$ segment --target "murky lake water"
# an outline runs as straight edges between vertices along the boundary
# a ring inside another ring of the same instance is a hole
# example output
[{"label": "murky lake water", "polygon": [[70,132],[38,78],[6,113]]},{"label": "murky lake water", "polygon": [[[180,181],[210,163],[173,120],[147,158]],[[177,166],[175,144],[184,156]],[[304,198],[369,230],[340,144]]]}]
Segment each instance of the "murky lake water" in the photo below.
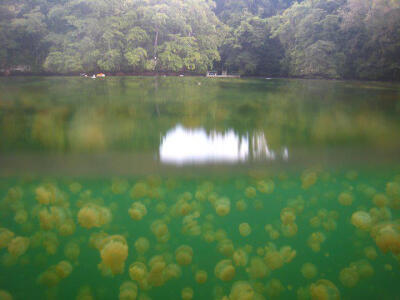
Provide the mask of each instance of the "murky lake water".
[{"label": "murky lake water", "polygon": [[160,77],[156,78],[122,77],[98,79],[63,77],[0,78],[0,290],[8,291],[16,299],[360,299],[399,299],[400,218],[400,85],[388,83],[271,79],[224,79]]}]

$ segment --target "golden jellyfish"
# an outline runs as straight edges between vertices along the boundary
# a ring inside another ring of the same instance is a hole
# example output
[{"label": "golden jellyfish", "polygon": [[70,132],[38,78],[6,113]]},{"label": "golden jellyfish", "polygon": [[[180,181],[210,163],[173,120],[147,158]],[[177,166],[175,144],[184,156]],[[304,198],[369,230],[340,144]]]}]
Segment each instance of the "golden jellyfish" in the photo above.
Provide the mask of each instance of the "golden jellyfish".
[{"label": "golden jellyfish", "polygon": [[57,275],[62,279],[67,278],[72,272],[73,268],[71,264],[67,261],[62,261],[58,263],[55,268],[56,270]]},{"label": "golden jellyfish", "polygon": [[159,255],[157,255],[152,258],[149,262],[150,271],[148,277],[148,281],[150,285],[157,287],[157,286],[161,286],[165,283],[166,279],[164,273],[165,275],[165,270],[167,266],[167,265],[163,257]]},{"label": "golden jellyfish", "polygon": [[243,237],[247,237],[251,232],[251,228],[249,224],[247,223],[241,223],[239,226],[239,231],[240,233]]},{"label": "golden jellyfish", "polygon": [[144,237],[140,237],[135,241],[134,245],[137,252],[142,255],[148,251],[150,247],[150,243],[148,239]]},{"label": "golden jellyfish", "polygon": [[383,207],[387,206],[387,205],[389,202],[388,198],[383,194],[375,194],[372,200],[375,206],[380,207],[380,208]]},{"label": "golden jellyfish", "polygon": [[285,289],[283,285],[280,280],[274,278],[269,281],[266,286],[266,292],[268,296],[272,298],[276,298],[280,296],[280,295]]},{"label": "golden jellyfish", "polygon": [[48,287],[53,287],[59,284],[61,278],[57,273],[56,268],[53,266],[47,270],[40,274],[37,279],[37,283],[41,285],[44,285]]},{"label": "golden jellyfish", "polygon": [[136,300],[138,293],[138,288],[136,284],[134,282],[130,281],[126,281],[120,286],[119,299],[120,300]]},{"label": "golden jellyfish", "polygon": [[278,269],[282,267],[284,263],[283,257],[281,255],[278,251],[273,250],[267,252],[264,258],[264,260],[267,266],[270,270],[274,270]]},{"label": "golden jellyfish", "polygon": [[237,249],[239,250],[235,250],[232,257],[233,260],[235,265],[238,266],[246,266],[248,262],[248,254],[242,249]]},{"label": "golden jellyfish", "polygon": [[316,172],[309,170],[307,170],[303,172],[301,176],[301,181],[302,185],[301,185],[303,189],[307,189],[309,188],[316,183],[317,179],[317,175]]},{"label": "golden jellyfish", "polygon": [[290,208],[285,208],[281,211],[280,216],[280,217],[282,224],[286,225],[294,223],[294,222],[296,219],[296,215],[294,209]]},{"label": "golden jellyfish", "polygon": [[288,237],[292,237],[296,235],[298,230],[298,227],[296,223],[292,223],[285,225],[286,224],[281,224],[281,229],[283,236]]},{"label": "golden jellyfish", "polygon": [[270,224],[266,224],[264,228],[267,233],[268,231],[269,237],[273,240],[275,240],[279,238],[280,234],[278,230],[274,229],[272,225]]},{"label": "golden jellyfish", "polygon": [[168,264],[165,269],[164,274],[165,272],[165,279],[168,280],[175,278],[175,279],[181,277],[182,273],[181,267],[177,264]]},{"label": "golden jellyfish", "polygon": [[138,221],[142,219],[146,214],[147,216],[147,210],[145,205],[140,202],[134,202],[131,206],[129,210],[129,214],[132,219]]},{"label": "golden jellyfish", "polygon": [[355,268],[357,272],[359,275],[360,279],[363,279],[371,277],[374,275],[374,270],[371,264],[366,260],[362,259],[352,263],[350,265],[351,268]]},{"label": "golden jellyfish", "polygon": [[228,257],[230,257],[233,255],[234,251],[234,247],[233,242],[229,239],[225,238],[225,239],[219,241],[217,248],[220,253]]},{"label": "golden jellyfish", "polygon": [[80,192],[82,188],[82,185],[81,184],[77,182],[74,182],[69,185],[69,190],[74,194],[76,194]]},{"label": "golden jellyfish", "polygon": [[40,186],[36,188],[35,192],[36,196],[36,200],[41,204],[47,205],[53,202],[54,200],[54,196],[51,190],[49,190],[45,187],[44,186]]},{"label": "golden jellyfish", "polygon": [[317,274],[317,269],[315,265],[311,263],[304,263],[301,268],[301,272],[304,277],[308,279],[310,279],[314,278]]},{"label": "golden jellyfish", "polygon": [[373,228],[373,236],[377,245],[384,254],[389,251],[396,255],[400,253],[400,224],[394,223],[384,223],[378,225]]},{"label": "golden jellyfish", "polygon": [[13,298],[11,294],[7,291],[3,290],[0,290],[0,300],[13,300]]},{"label": "golden jellyfish", "polygon": [[8,247],[9,244],[14,237],[15,235],[13,232],[5,228],[0,228],[0,249]]},{"label": "golden jellyfish", "polygon": [[356,227],[361,230],[368,231],[370,228],[372,224],[372,219],[369,213],[364,211],[358,211],[354,213],[353,213],[351,217],[351,223]]},{"label": "golden jellyfish", "polygon": [[59,242],[57,235],[53,232],[46,232],[43,236],[42,244],[46,251],[48,255],[54,255],[57,251],[58,250]]},{"label": "golden jellyfish", "polygon": [[350,193],[346,192],[342,192],[338,197],[338,200],[341,205],[346,206],[350,206],[353,202],[354,198],[353,197]]},{"label": "golden jellyfish", "polygon": [[68,242],[64,249],[64,254],[67,259],[71,261],[75,262],[78,260],[80,253],[80,249],[79,244],[78,244],[75,242]]},{"label": "golden jellyfish", "polygon": [[315,252],[319,252],[321,248],[321,242],[322,244],[325,240],[325,237],[323,233],[319,232],[315,232],[311,234],[307,241],[308,246]]},{"label": "golden jellyfish", "polygon": [[394,198],[400,197],[400,183],[396,182],[388,182],[386,185],[386,193],[389,197]]},{"label": "golden jellyfish", "polygon": [[236,204],[236,209],[239,211],[245,211],[247,208],[247,203],[242,199],[241,199],[237,201]]},{"label": "golden jellyfish", "polygon": [[246,270],[249,275],[251,279],[260,279],[265,277],[269,275],[269,273],[270,273],[268,268],[264,262],[262,258],[258,257],[254,257],[252,258],[251,258],[249,266]]},{"label": "golden jellyfish", "polygon": [[293,249],[289,246],[282,246],[280,250],[280,254],[284,262],[287,263],[291,262],[296,256],[297,251]]},{"label": "golden jellyfish", "polygon": [[100,251],[102,262],[106,267],[108,267],[113,275],[123,273],[125,265],[125,262],[128,256],[128,247],[126,241],[124,237],[117,235],[106,237],[102,243],[103,244]]},{"label": "golden jellyfish", "polygon": [[340,282],[346,287],[352,287],[356,286],[359,280],[359,275],[356,268],[354,267],[346,267],[340,271],[339,278]]},{"label": "golden jellyfish", "polygon": [[245,193],[246,197],[250,198],[254,198],[256,196],[257,192],[257,190],[253,187],[249,186],[251,187],[247,187],[245,190]]},{"label": "golden jellyfish", "polygon": [[8,245],[8,252],[12,255],[16,257],[18,257],[22,255],[28,250],[30,242],[30,239],[26,237],[15,237]]},{"label": "golden jellyfish", "polygon": [[90,204],[87,204],[79,210],[78,215],[78,221],[81,226],[85,228],[90,229],[94,227],[100,227],[110,222],[111,220],[111,213],[109,209],[92,203],[88,203]]},{"label": "golden jellyfish", "polygon": [[253,300],[254,298],[255,292],[251,284],[245,281],[236,281],[232,286],[229,296],[229,300]]},{"label": "golden jellyfish", "polygon": [[185,245],[181,245],[183,246],[178,247],[175,252],[175,256],[176,260],[179,265],[188,265],[192,262],[193,254],[193,249],[189,246]]},{"label": "golden jellyfish", "polygon": [[311,284],[310,289],[311,299],[314,300],[340,300],[340,293],[338,289],[331,281],[323,279],[319,279],[316,283]]},{"label": "golden jellyfish", "polygon": [[90,286],[84,286],[79,289],[78,294],[76,298],[76,300],[94,300],[95,298],[92,293]]},{"label": "golden jellyfish", "polygon": [[235,275],[235,269],[230,259],[224,259],[217,263],[217,264],[215,267],[215,276],[221,280],[224,281],[229,281],[233,279]]},{"label": "golden jellyfish", "polygon": [[194,293],[193,289],[189,287],[185,287],[181,292],[181,296],[183,300],[189,300],[193,299]]},{"label": "golden jellyfish", "polygon": [[206,271],[204,270],[197,270],[195,274],[195,279],[197,283],[202,284],[206,282],[208,277],[208,275]]},{"label": "golden jellyfish", "polygon": [[14,217],[14,221],[18,224],[22,224],[27,222],[28,218],[28,214],[26,210],[24,209],[21,209],[17,210],[15,215]]},{"label": "golden jellyfish", "polygon": [[164,221],[160,220],[155,220],[151,225],[151,229],[153,233],[156,237],[158,241],[164,243],[168,241],[170,237],[169,231],[167,226]]},{"label": "golden jellyfish", "polygon": [[261,193],[270,194],[274,191],[275,185],[273,181],[272,180],[269,180],[265,181],[259,181],[257,184],[257,188]]},{"label": "golden jellyfish", "polygon": [[371,260],[375,260],[376,259],[378,255],[376,249],[373,247],[371,246],[367,246],[369,247],[364,248],[364,253],[367,258]]},{"label": "golden jellyfish", "polygon": [[129,275],[131,279],[139,282],[144,280],[146,278],[147,274],[147,268],[145,264],[141,262],[135,262],[129,266]]},{"label": "golden jellyfish", "polygon": [[142,182],[137,182],[132,188],[130,192],[130,196],[134,199],[141,198],[145,197],[148,193],[148,190],[149,188],[146,183]]},{"label": "golden jellyfish", "polygon": [[218,216],[225,216],[230,213],[230,208],[231,204],[229,198],[224,197],[216,200],[214,206],[215,206],[215,210]]}]

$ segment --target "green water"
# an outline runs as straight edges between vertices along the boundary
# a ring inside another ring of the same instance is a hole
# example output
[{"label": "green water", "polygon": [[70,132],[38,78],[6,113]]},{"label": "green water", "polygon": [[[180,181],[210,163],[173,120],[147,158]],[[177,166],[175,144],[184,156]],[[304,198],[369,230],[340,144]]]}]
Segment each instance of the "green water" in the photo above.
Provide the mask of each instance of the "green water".
[{"label": "green water", "polygon": [[[160,77],[156,78],[124,77],[97,79],[62,77],[0,78],[0,290],[7,291],[16,299],[224,299],[377,299],[399,299],[400,221],[400,84],[313,80],[257,79],[221,79]],[[134,276],[130,265],[142,262],[148,270],[140,279]],[[142,252],[136,245],[139,238],[145,238],[150,246]],[[199,271],[207,272],[207,280],[202,284],[195,280]],[[189,246],[189,254],[181,256],[182,245]],[[130,210],[132,205],[143,215],[141,219]],[[119,289],[126,281],[132,281],[128,288]],[[231,267],[220,269],[223,259]],[[314,265],[305,270],[306,262]]]}]

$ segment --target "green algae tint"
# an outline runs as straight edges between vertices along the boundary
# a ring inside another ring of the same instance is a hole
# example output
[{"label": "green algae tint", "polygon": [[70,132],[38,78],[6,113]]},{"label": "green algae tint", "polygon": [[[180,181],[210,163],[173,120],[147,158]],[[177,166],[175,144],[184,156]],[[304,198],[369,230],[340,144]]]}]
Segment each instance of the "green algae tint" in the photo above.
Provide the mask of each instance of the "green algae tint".
[{"label": "green algae tint", "polygon": [[115,77],[102,79],[60,77],[44,78],[0,78],[0,299],[386,299],[397,299],[399,290],[400,228],[399,216],[400,202],[400,86],[395,84],[329,81],[237,79]]}]

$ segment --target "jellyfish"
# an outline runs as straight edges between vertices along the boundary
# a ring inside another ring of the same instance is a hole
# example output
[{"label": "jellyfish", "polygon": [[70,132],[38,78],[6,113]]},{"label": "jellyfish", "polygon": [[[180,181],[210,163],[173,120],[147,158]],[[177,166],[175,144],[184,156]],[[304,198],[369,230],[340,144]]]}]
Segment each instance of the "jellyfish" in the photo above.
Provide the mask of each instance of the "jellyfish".
[{"label": "jellyfish", "polygon": [[293,249],[289,246],[282,246],[280,250],[280,254],[284,262],[284,263],[288,263],[292,261],[296,256],[297,251]]},{"label": "jellyfish", "polygon": [[251,232],[251,228],[249,224],[247,223],[241,223],[239,226],[239,231],[240,233],[243,237],[247,237]]},{"label": "jellyfish", "polygon": [[237,201],[236,204],[236,208],[237,210],[242,212],[246,210],[247,208],[247,203],[242,199],[241,199]]},{"label": "jellyfish", "polygon": [[54,196],[52,192],[45,187],[44,186],[40,186],[36,188],[35,192],[36,196],[36,200],[40,203],[39,204],[47,205],[53,202],[54,202]]},{"label": "jellyfish", "polygon": [[374,247],[370,246],[369,246],[365,248],[364,249],[364,253],[367,258],[371,260],[375,260],[376,259],[378,255]]},{"label": "jellyfish", "polygon": [[229,300],[253,300],[254,298],[255,292],[251,284],[245,281],[236,281],[232,286],[229,296]]},{"label": "jellyfish", "polygon": [[13,298],[11,294],[9,292],[5,290],[0,290],[0,300],[13,300]]},{"label": "jellyfish", "polygon": [[389,202],[388,198],[383,194],[375,194],[377,195],[374,195],[372,202],[373,200],[374,205],[381,208],[387,206],[387,205]]},{"label": "jellyfish", "polygon": [[373,228],[373,232],[372,234],[378,247],[380,248],[383,253],[385,253],[389,251],[396,255],[400,254],[400,224],[394,223],[383,223],[377,225]]},{"label": "jellyfish", "polygon": [[356,227],[361,230],[368,231],[370,228],[372,224],[372,219],[369,213],[368,213],[364,211],[357,211],[351,215],[351,223]]},{"label": "jellyfish", "polygon": [[76,300],[94,300],[95,298],[92,293],[92,291],[90,287],[88,286],[82,286],[79,290],[77,295]]},{"label": "jellyfish", "polygon": [[157,255],[152,258],[149,262],[150,271],[148,277],[148,282],[153,286],[161,286],[165,283],[166,279],[164,275],[165,271],[167,265],[163,257],[159,255]]},{"label": "jellyfish", "polygon": [[148,239],[144,237],[140,237],[135,241],[134,245],[137,252],[138,253],[143,255],[143,254],[147,252],[150,247],[150,244]]},{"label": "jellyfish", "polygon": [[124,281],[120,287],[119,298],[119,300],[136,300],[138,293],[138,288],[136,284],[134,282],[130,281]]},{"label": "jellyfish", "polygon": [[254,198],[256,196],[257,192],[257,191],[254,187],[250,186],[245,189],[245,193],[246,197],[250,198]]},{"label": "jellyfish", "polygon": [[129,266],[129,275],[131,279],[139,282],[144,280],[146,278],[147,274],[147,268],[145,264],[141,262],[135,262]]},{"label": "jellyfish", "polygon": [[274,270],[278,269],[282,267],[284,263],[284,261],[281,255],[278,251],[273,250],[267,252],[264,258],[264,260],[267,266],[270,270]]},{"label": "jellyfish", "polygon": [[18,257],[22,255],[28,250],[30,242],[30,239],[26,237],[22,237],[18,236],[11,240],[11,241],[8,245],[8,252],[12,255],[16,257]]},{"label": "jellyfish", "polygon": [[190,287],[187,287],[183,288],[181,292],[181,296],[183,300],[189,300],[193,299],[194,292],[192,288]]},{"label": "jellyfish", "polygon": [[148,190],[149,188],[146,183],[142,182],[137,182],[133,187],[130,192],[130,196],[134,199],[141,198],[145,197],[148,193]]},{"label": "jellyfish", "polygon": [[14,217],[14,221],[18,224],[22,224],[27,222],[28,218],[28,214],[26,210],[24,209],[21,209],[17,210],[15,215]]},{"label": "jellyfish", "polygon": [[57,275],[62,279],[67,278],[72,272],[73,268],[71,264],[67,261],[62,261],[58,263],[55,268],[56,270]]},{"label": "jellyfish", "polygon": [[229,198],[223,197],[225,198],[220,198],[216,200],[215,204],[214,204],[217,215],[222,216],[226,216],[230,211],[230,202]]},{"label": "jellyfish", "polygon": [[340,298],[340,293],[338,289],[331,281],[324,279],[320,279],[315,283],[311,284],[310,288],[310,292],[312,300],[339,300]]},{"label": "jellyfish", "polygon": [[138,221],[142,219],[147,213],[147,210],[145,205],[144,205],[140,202],[134,202],[129,210],[129,214],[132,219]]},{"label": "jellyfish", "polygon": [[352,203],[354,199],[352,195],[350,193],[346,192],[342,192],[338,197],[338,200],[341,205],[346,206],[350,206]]},{"label": "jellyfish", "polygon": [[359,280],[359,275],[356,268],[354,267],[346,267],[340,271],[339,278],[340,282],[346,287],[352,287],[356,286]]},{"label": "jellyfish", "polygon": [[233,260],[235,265],[238,266],[246,266],[248,262],[248,254],[242,249],[237,249],[239,250],[235,250],[232,257]]},{"label": "jellyfish", "polygon": [[88,204],[87,204],[79,210],[78,215],[78,221],[81,226],[85,228],[90,229],[94,227],[100,227],[110,222],[111,220],[111,213],[109,209],[104,207],[99,206],[95,204],[90,203]]},{"label": "jellyfish", "polygon": [[235,269],[230,259],[225,259],[220,261],[219,261],[215,267],[215,276],[221,280],[224,281],[229,281],[233,279],[235,275]]},{"label": "jellyfish", "polygon": [[311,263],[304,263],[301,268],[301,272],[304,277],[308,279],[310,279],[314,278],[317,274],[317,269],[315,265]]},{"label": "jellyfish", "polygon": [[79,244],[78,244],[75,242],[68,242],[65,247],[64,250],[64,254],[68,260],[75,262],[77,262],[78,259],[80,254],[80,249]]},{"label": "jellyfish", "polygon": [[0,249],[8,247],[9,243],[11,242],[15,235],[13,232],[5,228],[0,228]]},{"label": "jellyfish", "polygon": [[320,232],[315,232],[311,234],[307,241],[308,246],[315,252],[319,252],[320,250],[320,246],[325,240],[325,236]]},{"label": "jellyfish", "polygon": [[303,189],[307,189],[314,185],[315,184],[317,180],[317,176],[316,172],[309,170],[307,170],[302,173],[301,178],[302,187]]},{"label": "jellyfish", "polygon": [[350,264],[350,268],[355,268],[357,272],[359,275],[360,279],[363,279],[371,277],[374,275],[374,270],[371,264],[366,260],[362,259],[363,260],[359,260]]},{"label": "jellyfish", "polygon": [[189,246],[185,245],[181,245],[183,246],[178,247],[175,252],[175,256],[176,260],[179,265],[188,265],[192,262],[193,254],[193,249]]},{"label": "jellyfish", "polygon": [[121,236],[117,235],[113,235],[104,239],[100,252],[102,261],[101,263],[108,267],[113,275],[123,273],[125,265],[125,262],[128,256],[128,247],[125,238]]},{"label": "jellyfish", "polygon": [[151,225],[151,229],[153,233],[156,237],[158,241],[164,243],[168,241],[170,237],[169,231],[167,226],[164,221],[160,220],[155,220]]},{"label": "jellyfish", "polygon": [[265,277],[269,275],[270,272],[268,268],[261,257],[254,257],[252,258],[251,258],[249,266],[246,270],[249,275],[251,279],[260,279]]},{"label": "jellyfish", "polygon": [[273,278],[267,283],[266,288],[266,292],[268,296],[272,298],[276,298],[280,296],[280,295],[284,290],[285,289],[280,280]]},{"label": "jellyfish", "polygon": [[224,255],[228,257],[230,257],[233,255],[234,251],[234,247],[233,242],[229,239],[225,238],[222,240],[220,240],[217,246],[218,251]]},{"label": "jellyfish", "polygon": [[280,216],[282,224],[286,225],[294,223],[294,222],[296,219],[296,215],[294,209],[286,207],[281,211]]},{"label": "jellyfish", "polygon": [[181,267],[177,264],[168,264],[165,269],[164,272],[165,279],[168,280],[175,278],[176,279],[180,277],[181,277],[182,273]]},{"label": "jellyfish", "polygon": [[195,279],[197,283],[202,284],[206,282],[208,277],[208,275],[206,271],[204,270],[197,270],[195,274]]}]

